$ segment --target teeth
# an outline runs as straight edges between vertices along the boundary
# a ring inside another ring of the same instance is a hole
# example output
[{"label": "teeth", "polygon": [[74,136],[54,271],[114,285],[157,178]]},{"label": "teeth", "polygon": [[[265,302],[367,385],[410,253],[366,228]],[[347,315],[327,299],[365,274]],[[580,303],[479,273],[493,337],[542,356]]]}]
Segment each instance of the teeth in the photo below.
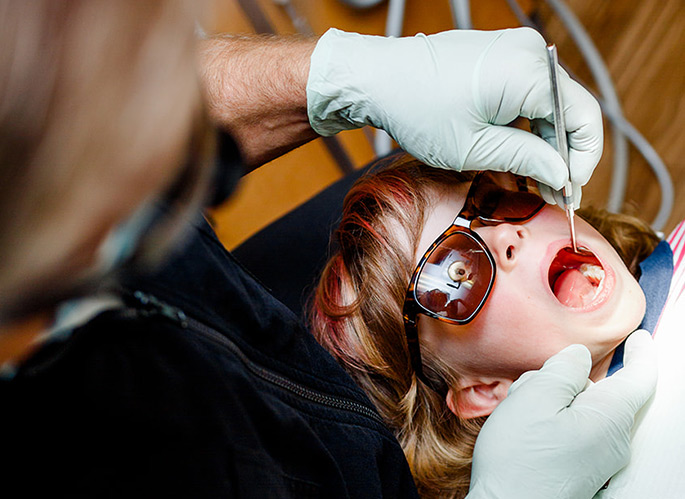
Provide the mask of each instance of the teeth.
[{"label": "teeth", "polygon": [[605,273],[601,266],[587,263],[582,263],[578,270],[596,286],[599,286],[604,278]]}]

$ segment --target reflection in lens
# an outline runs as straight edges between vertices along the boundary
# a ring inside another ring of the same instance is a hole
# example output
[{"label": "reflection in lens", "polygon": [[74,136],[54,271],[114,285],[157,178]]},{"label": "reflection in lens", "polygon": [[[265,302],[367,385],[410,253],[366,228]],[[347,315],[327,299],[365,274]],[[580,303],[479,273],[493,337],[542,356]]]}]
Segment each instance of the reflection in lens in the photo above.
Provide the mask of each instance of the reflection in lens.
[{"label": "reflection in lens", "polygon": [[492,282],[493,266],[485,249],[474,239],[465,233],[458,233],[450,236],[440,243],[428,257],[419,274],[415,291],[416,300],[425,308],[435,314],[448,318],[459,320],[469,319],[482,303]]}]

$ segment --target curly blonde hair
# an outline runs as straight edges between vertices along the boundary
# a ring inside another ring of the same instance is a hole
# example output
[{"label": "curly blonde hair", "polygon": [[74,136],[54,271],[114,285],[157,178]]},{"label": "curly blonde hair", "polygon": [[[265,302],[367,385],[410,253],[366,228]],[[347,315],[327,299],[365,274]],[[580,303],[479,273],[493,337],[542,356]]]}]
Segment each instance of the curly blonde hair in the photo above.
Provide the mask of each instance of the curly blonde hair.
[{"label": "curly blonde hair", "polygon": [[[414,258],[426,216],[435,196],[472,180],[473,174],[429,168],[407,155],[392,157],[388,164],[361,178],[349,192],[344,203],[342,220],[336,234],[338,248],[325,267],[310,308],[310,325],[319,342],[332,353],[368,395],[401,444],[422,497],[465,497],[469,489],[472,455],[476,438],[486,418],[462,419],[452,413],[447,406],[446,400],[416,378],[412,369],[406,341],[402,312],[406,289],[415,265]],[[638,263],[652,251],[659,240],[646,224],[632,217],[611,214],[600,210],[588,210],[583,216],[609,240],[635,275]],[[426,349],[423,356],[425,368],[454,387],[461,374],[452,366],[447,366]]]}]

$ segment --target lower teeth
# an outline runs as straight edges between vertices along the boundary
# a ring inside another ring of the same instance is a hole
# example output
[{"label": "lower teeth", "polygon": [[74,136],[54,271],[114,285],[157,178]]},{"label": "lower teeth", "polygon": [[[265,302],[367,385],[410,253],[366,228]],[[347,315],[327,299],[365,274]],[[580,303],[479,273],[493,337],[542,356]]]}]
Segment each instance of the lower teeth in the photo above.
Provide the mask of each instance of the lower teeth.
[{"label": "lower teeth", "polygon": [[578,270],[595,286],[599,287],[603,280],[605,275],[603,268],[597,265],[586,263],[580,265]]}]

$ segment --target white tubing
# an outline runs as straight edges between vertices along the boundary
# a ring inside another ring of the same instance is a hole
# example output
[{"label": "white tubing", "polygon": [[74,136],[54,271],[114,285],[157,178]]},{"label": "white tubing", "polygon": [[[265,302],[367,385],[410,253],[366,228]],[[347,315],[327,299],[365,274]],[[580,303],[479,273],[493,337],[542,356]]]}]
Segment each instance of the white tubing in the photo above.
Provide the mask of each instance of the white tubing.
[{"label": "white tubing", "polygon": [[671,177],[667,167],[659,155],[653,147],[635,127],[622,116],[616,116],[611,114],[612,110],[603,106],[603,102],[600,101],[604,111],[614,126],[620,130],[633,144],[648,163],[656,176],[661,192],[661,198],[659,210],[651,225],[655,231],[659,231],[663,229],[669,218],[673,208],[674,200],[674,189]]},{"label": "white tubing", "polygon": [[[611,113],[619,119],[623,117],[622,109],[609,72],[600,54],[587,32],[573,12],[568,8],[562,0],[546,0],[562,21],[584,57],[589,68],[605,101],[605,106]],[[622,209],[626,189],[628,170],[628,147],[625,138],[618,127],[613,127],[612,132],[613,141],[614,169],[608,203],[608,210],[617,212]]]},{"label": "white tubing", "polygon": [[405,0],[389,0],[386,22],[385,36],[398,37],[402,36],[405,10]]},{"label": "white tubing", "polygon": [[341,2],[356,8],[364,9],[372,7],[379,4],[384,0],[340,0]]},{"label": "white tubing", "polygon": [[472,20],[470,10],[470,0],[450,0],[450,4],[453,18],[454,26],[458,29],[472,29]]},{"label": "white tubing", "polygon": [[[674,199],[674,190],[669,171],[661,158],[651,145],[632,124],[625,119],[608,71],[589,36],[575,16],[560,0],[548,0],[555,10],[581,51],[596,80],[602,94],[608,93],[599,99],[603,111],[612,125],[614,149],[617,155],[614,156],[614,172],[609,207],[611,211],[621,211],[625,190],[627,171],[622,165],[627,159],[627,148],[625,142],[625,136],[629,139],[648,163],[655,175],[661,190],[661,201],[659,210],[651,225],[654,230],[661,230],[667,222],[673,207]],[[523,11],[516,0],[507,0],[508,4],[522,25],[536,27]],[[613,102],[605,97],[608,95],[614,97]],[[601,78],[602,71],[608,78]]]}]

